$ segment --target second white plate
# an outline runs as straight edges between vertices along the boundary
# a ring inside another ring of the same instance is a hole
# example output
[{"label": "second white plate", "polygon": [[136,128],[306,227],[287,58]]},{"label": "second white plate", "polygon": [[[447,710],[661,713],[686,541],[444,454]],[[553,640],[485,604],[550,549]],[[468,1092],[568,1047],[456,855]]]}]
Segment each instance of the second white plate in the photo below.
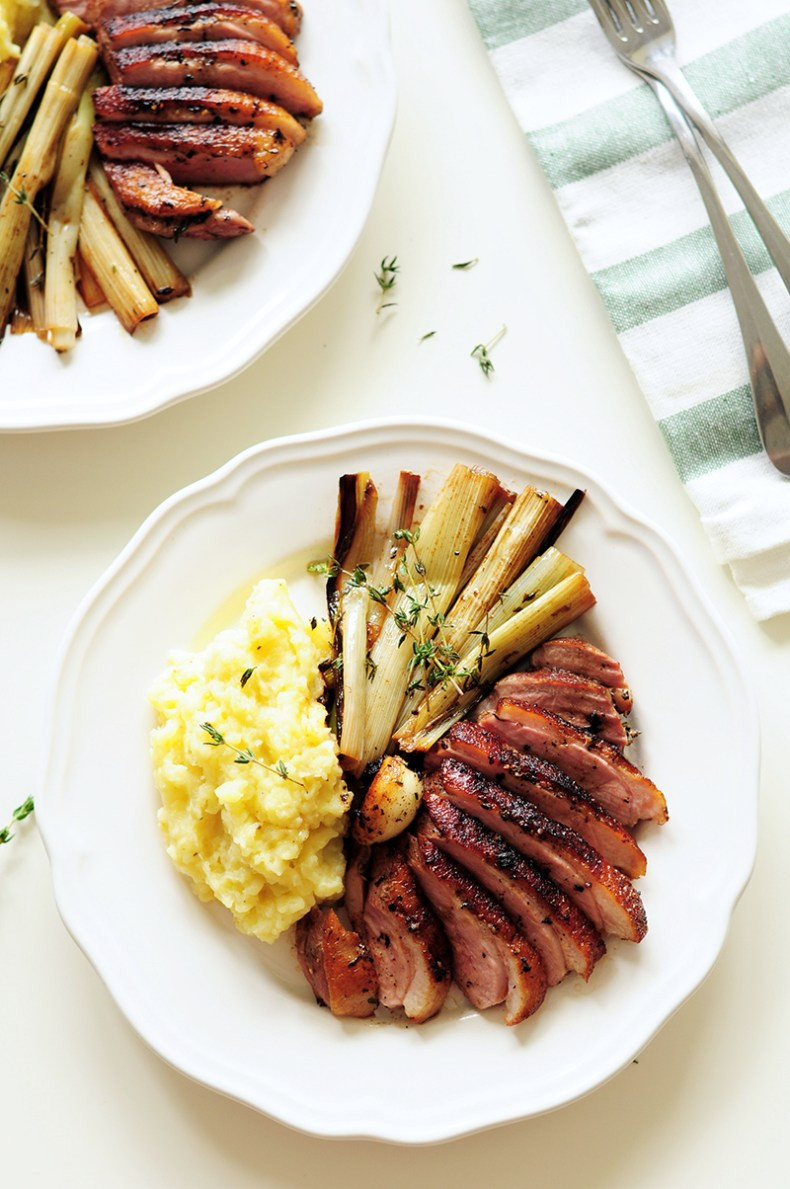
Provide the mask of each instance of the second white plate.
[{"label": "second white plate", "polygon": [[304,27],[297,44],[303,69],[324,102],[324,113],[314,121],[309,137],[283,173],[250,193],[255,234],[217,246],[182,242],[173,253],[193,282],[193,297],[162,306],[158,316],[129,337],[110,312],[82,318],[83,335],[69,356],[59,356],[33,335],[7,336],[0,351],[0,431],[108,425],[132,421],[221,383],[248,365],[316,302],[342,270],[362,230],[372,204],[394,121],[396,95],[386,0],[315,0],[305,5]]}]

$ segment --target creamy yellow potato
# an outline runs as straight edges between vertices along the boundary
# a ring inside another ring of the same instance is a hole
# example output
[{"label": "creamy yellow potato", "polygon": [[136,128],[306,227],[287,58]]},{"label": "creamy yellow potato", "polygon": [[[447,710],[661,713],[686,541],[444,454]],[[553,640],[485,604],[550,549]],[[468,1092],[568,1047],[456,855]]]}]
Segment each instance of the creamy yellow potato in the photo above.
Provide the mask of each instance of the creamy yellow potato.
[{"label": "creamy yellow potato", "polygon": [[344,867],[342,836],[349,799],[338,761],[336,743],[318,698],[323,689],[318,665],[330,653],[326,623],[305,624],[295,611],[284,581],[263,580],[254,588],[238,626],[220,633],[201,652],[175,652],[150,694],[158,719],[151,741],[155,782],[163,803],[158,816],[170,856],[203,901],[215,898],[229,909],[240,929],[270,943],[318,902],[342,894]]}]

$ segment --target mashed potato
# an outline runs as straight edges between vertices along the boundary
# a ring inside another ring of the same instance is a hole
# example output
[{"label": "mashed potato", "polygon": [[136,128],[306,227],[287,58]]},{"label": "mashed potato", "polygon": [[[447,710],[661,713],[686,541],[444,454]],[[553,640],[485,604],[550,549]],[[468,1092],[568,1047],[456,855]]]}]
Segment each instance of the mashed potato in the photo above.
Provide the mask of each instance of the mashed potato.
[{"label": "mashed potato", "polygon": [[[323,689],[318,665],[328,654],[327,624],[304,624],[296,613],[284,581],[264,580],[253,589],[238,627],[220,633],[201,653],[175,653],[150,694],[159,719],[151,739],[155,782],[163,803],[158,815],[169,854],[178,869],[192,880],[198,896],[205,901],[215,898],[231,911],[240,930],[272,942],[318,901],[342,895],[344,866],[341,838],[349,799],[338,761],[336,743],[318,699]],[[212,746],[212,735],[200,725],[207,724],[226,741]]]}]

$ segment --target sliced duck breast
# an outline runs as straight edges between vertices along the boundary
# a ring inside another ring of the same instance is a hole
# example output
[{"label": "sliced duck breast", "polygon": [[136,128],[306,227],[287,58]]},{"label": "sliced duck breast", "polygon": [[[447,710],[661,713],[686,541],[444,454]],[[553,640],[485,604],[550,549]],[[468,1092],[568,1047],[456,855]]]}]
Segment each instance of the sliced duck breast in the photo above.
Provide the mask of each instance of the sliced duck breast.
[{"label": "sliced duck breast", "polygon": [[547,988],[546,975],[541,958],[495,899],[472,878],[469,873],[455,863],[429,838],[419,835],[409,839],[409,861],[425,893],[442,921],[452,949],[455,982],[475,1008],[483,1010],[501,1003],[505,1004],[505,1022],[512,1026],[532,1015],[542,1004]]},{"label": "sliced duck breast", "polygon": [[648,819],[661,824],[668,820],[666,801],[663,792],[614,746],[571,725],[555,714],[517,699],[500,698],[494,712],[479,717],[478,722],[483,729],[499,734],[513,746],[554,764],[580,785],[611,814],[627,826],[633,826],[640,820]]},{"label": "sliced duck breast", "polygon": [[452,979],[452,958],[447,939],[436,915],[421,891],[399,843],[395,841],[373,847],[364,912],[365,941],[373,959],[378,979],[380,1002],[390,1008],[403,1007],[407,1016],[417,1022],[423,1022],[438,1012],[445,1001]]},{"label": "sliced duck breast", "polygon": [[276,132],[236,126],[188,124],[143,124],[99,123],[94,126],[95,143],[105,161],[140,161],[154,166],[161,165],[177,184],[253,184],[277,173],[293,154],[293,146]]},{"label": "sliced duck breast", "polygon": [[[55,7],[60,11],[76,11],[86,23],[98,29],[102,24],[117,17],[134,14],[140,11],[153,11],[163,8],[176,6],[173,0],[122,0],[55,0]],[[243,0],[248,7],[258,11],[277,24],[292,41],[297,36],[301,28],[302,12],[301,7],[293,0]]]},{"label": "sliced duck breast", "polygon": [[437,742],[426,758],[427,767],[435,768],[446,758],[454,758],[469,765],[487,777],[501,779],[504,786],[533,803],[546,815],[576,831],[609,862],[633,878],[643,875],[646,869],[645,855],[623,824],[608,813],[576,783],[555,765],[514,748],[498,734],[484,729],[477,723],[462,720]]},{"label": "sliced duck breast", "polygon": [[118,199],[122,203],[131,222],[140,229],[162,236],[174,238],[181,237],[204,239],[228,238],[251,233],[254,229],[251,223],[238,213],[222,205],[221,201],[176,185],[164,169],[137,162],[117,163],[106,161],[103,167]]},{"label": "sliced duck breast", "polygon": [[456,805],[499,833],[518,850],[539,864],[585,914],[599,931],[637,942],[647,933],[647,921],[641,897],[625,875],[606,861],[575,831],[549,818],[529,802],[456,760],[444,760],[439,769],[443,793]]},{"label": "sliced duck breast", "polygon": [[187,42],[238,38],[254,41],[278,53],[294,66],[298,65],[298,57],[293,43],[278,25],[258,10],[249,6],[242,0],[217,0],[210,2],[180,5],[156,9],[145,9],[106,20],[100,28],[98,38],[102,53],[135,45],[148,45],[170,41]]},{"label": "sliced duck breast", "polygon": [[418,833],[430,837],[454,860],[466,869],[497,899],[541,956],[549,985],[555,985],[571,970],[588,980],[595,965],[605,952],[603,939],[588,919],[553,881],[546,877],[537,865],[476,819],[460,809],[440,792],[431,791],[439,778],[436,774],[428,778]]},{"label": "sliced duck breast", "polygon": [[599,683],[559,669],[539,669],[513,672],[496,683],[492,691],[477,707],[474,717],[479,718],[495,710],[497,702],[503,697],[516,698],[551,711],[574,725],[606,739],[620,749],[628,744],[629,736],[614,706],[611,691]]},{"label": "sliced duck breast", "polygon": [[256,127],[274,132],[278,130],[295,145],[302,144],[307,131],[294,117],[280,106],[241,92],[228,89],[186,86],[167,88],[138,88],[119,85],[109,85],[93,90],[94,107],[98,120],[117,122],[223,124]]},{"label": "sliced duck breast", "polygon": [[176,40],[155,45],[135,46],[111,51],[105,55],[105,63],[112,82],[141,87],[166,87],[190,85],[227,88],[244,91],[279,104],[294,115],[312,118],[322,111],[322,102],[301,71],[276,53],[250,40],[229,38],[219,41],[181,43]]},{"label": "sliced duck breast", "polygon": [[633,707],[632,695],[620,664],[603,651],[581,638],[564,636],[551,639],[540,646],[531,654],[530,663],[535,668],[559,668],[598,682],[611,689],[616,708],[623,714],[628,714]]},{"label": "sliced duck breast", "polygon": [[315,908],[297,923],[295,934],[297,955],[303,971],[319,1003],[328,1007],[334,1016],[365,1018],[373,1014],[378,1004],[377,980],[373,962],[359,935],[343,925],[334,909]]}]

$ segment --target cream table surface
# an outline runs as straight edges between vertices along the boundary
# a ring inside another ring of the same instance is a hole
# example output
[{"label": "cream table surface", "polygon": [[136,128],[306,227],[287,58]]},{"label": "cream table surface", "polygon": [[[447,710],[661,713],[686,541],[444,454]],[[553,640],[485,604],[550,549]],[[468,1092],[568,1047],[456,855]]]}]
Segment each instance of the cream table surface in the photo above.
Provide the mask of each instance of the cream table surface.
[{"label": "cream table surface", "polygon": [[[662,1189],[695,1186],[787,1186],[786,1120],[790,1086],[790,934],[786,922],[790,616],[758,627],[726,573],[719,569],[537,166],[514,123],[462,0],[397,0],[391,18],[401,98],[393,142],[371,218],[345,271],[326,297],[285,337],[238,378],[148,420],[121,428],[0,437],[2,817],[37,787],[46,738],[46,697],[61,636],[79,599],[160,500],[258,440],[381,416],[437,416],[486,427],[535,451],[562,455],[601,476],[630,505],[665,528],[733,637],[758,698],[763,737],[759,855],[754,875],[736,910],[728,941],[710,977],[630,1066],[591,1095],[549,1115],[437,1146],[407,1148],[305,1137],[186,1080],[161,1062],[137,1037],[61,924],[52,896],[47,856],[31,821],[0,854],[0,1182],[9,1189],[36,1187],[322,1186],[479,1185]],[[376,318],[373,270],[383,255],[397,254],[401,266],[396,309]],[[509,330],[493,354],[496,372],[487,380],[469,357],[470,348],[505,324]],[[478,256],[476,269],[457,273],[451,263]],[[672,664],[672,641],[663,641],[660,663]]]}]

